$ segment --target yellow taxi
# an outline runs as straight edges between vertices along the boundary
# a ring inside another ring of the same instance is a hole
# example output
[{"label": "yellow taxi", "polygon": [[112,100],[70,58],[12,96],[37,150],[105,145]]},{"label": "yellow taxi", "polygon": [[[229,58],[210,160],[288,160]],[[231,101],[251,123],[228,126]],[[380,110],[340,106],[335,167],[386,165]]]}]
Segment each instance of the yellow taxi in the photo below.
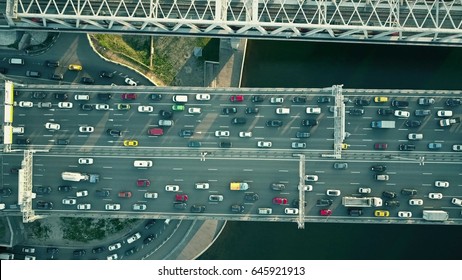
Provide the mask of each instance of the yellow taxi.
[{"label": "yellow taxi", "polygon": [[74,71],[80,71],[84,68],[80,65],[76,64],[70,64],[68,68],[69,70]]},{"label": "yellow taxi", "polygon": [[347,150],[348,149],[350,145],[345,143],[342,143],[341,146],[342,150]]},{"label": "yellow taxi", "polygon": [[383,210],[375,210],[374,215],[377,217],[388,217],[389,215],[389,211]]},{"label": "yellow taxi", "polygon": [[124,140],[123,144],[124,146],[128,146],[135,147],[139,145],[137,144],[139,144],[137,140]]},{"label": "yellow taxi", "polygon": [[388,97],[380,96],[378,96],[374,98],[374,102],[377,103],[381,103],[388,102]]}]

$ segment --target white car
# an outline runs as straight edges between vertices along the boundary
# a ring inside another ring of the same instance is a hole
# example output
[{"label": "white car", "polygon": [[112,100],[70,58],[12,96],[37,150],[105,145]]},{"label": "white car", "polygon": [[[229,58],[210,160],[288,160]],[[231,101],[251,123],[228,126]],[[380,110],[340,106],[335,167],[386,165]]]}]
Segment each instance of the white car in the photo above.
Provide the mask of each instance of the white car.
[{"label": "white car", "polygon": [[78,204],[77,207],[78,210],[90,210],[91,208],[91,204]]},{"label": "white car", "polygon": [[453,112],[449,110],[441,110],[437,111],[437,116],[440,117],[451,117],[453,116]]},{"label": "white car", "polygon": [[108,104],[96,104],[95,107],[96,110],[109,110],[110,108]]},{"label": "white car", "polygon": [[445,188],[449,187],[449,182],[447,181],[435,181],[434,186],[436,187],[440,187]]},{"label": "white car", "polygon": [[153,162],[150,160],[135,160],[134,163],[134,167],[141,168],[151,167],[153,166]]},{"label": "white car", "polygon": [[429,193],[429,198],[432,199],[436,199],[438,200],[443,198],[443,194],[441,193]]},{"label": "white car", "polygon": [[29,108],[33,107],[33,102],[29,101],[20,101],[19,103],[19,107],[22,107]]},{"label": "white car", "polygon": [[275,104],[282,104],[284,102],[284,98],[282,97],[271,97],[270,99],[270,103]]},{"label": "white car", "polygon": [[327,190],[326,193],[327,196],[340,196],[341,192],[340,190]]},{"label": "white car", "polygon": [[132,209],[135,211],[143,211],[147,209],[147,208],[146,204],[138,203],[134,203]]},{"label": "white car", "polygon": [[252,137],[252,132],[246,132],[243,131],[239,132],[239,137],[243,138],[247,138]]},{"label": "white car", "polygon": [[153,106],[138,106],[138,112],[149,112],[147,113],[153,112]]},{"label": "white car", "polygon": [[209,183],[196,183],[195,186],[196,189],[209,189]]},{"label": "white car", "polygon": [[210,100],[210,94],[196,94],[196,100],[202,101],[206,101]]},{"label": "white car", "polygon": [[64,108],[69,109],[73,107],[73,103],[69,102],[59,102],[58,104],[58,108]]},{"label": "white car", "polygon": [[452,146],[452,150],[455,151],[462,151],[462,144],[456,144]]},{"label": "white car", "polygon": [[201,114],[201,108],[195,107],[190,107],[192,108],[188,108],[188,113],[191,114]]},{"label": "white car", "polygon": [[290,114],[290,108],[277,108],[276,110],[276,114],[286,115]]},{"label": "white car", "polygon": [[118,259],[118,255],[117,254],[113,254],[108,256],[107,255],[107,260],[117,260]]},{"label": "white car", "polygon": [[270,141],[258,141],[257,143],[257,147],[264,148],[268,148],[272,147],[272,142]]},{"label": "white car", "polygon": [[409,133],[408,136],[408,140],[422,140],[423,138],[423,134],[417,133]]},{"label": "white car", "polygon": [[230,132],[228,131],[222,131],[218,130],[216,131],[215,132],[215,136],[218,137],[228,137],[230,136]]},{"label": "white car", "polygon": [[130,78],[126,77],[128,78],[125,78],[125,83],[131,86],[137,86],[137,82],[136,82]]},{"label": "white car", "polygon": [[398,213],[398,217],[403,218],[411,218],[412,216],[412,212],[408,211],[399,211]]},{"label": "white car", "polygon": [[63,199],[62,200],[62,204],[67,205],[75,205],[76,203],[76,199],[72,199],[67,198]]},{"label": "white car", "polygon": [[105,206],[105,210],[109,210],[114,211],[120,210],[121,208],[120,204],[106,204]]},{"label": "white car", "polygon": [[93,158],[79,158],[78,161],[79,164],[86,164],[88,165],[93,164]]},{"label": "white car", "polygon": [[321,112],[321,108],[317,107],[307,107],[306,109],[306,113],[309,114],[320,114]]},{"label": "white car", "polygon": [[172,192],[178,192],[180,188],[178,185],[166,185],[165,187],[165,191]]},{"label": "white car", "polygon": [[371,193],[371,188],[366,188],[360,187],[358,190],[359,193],[363,194],[367,194]]},{"label": "white car", "polygon": [[420,206],[423,205],[423,200],[421,199],[410,199],[409,201],[409,205],[416,205]]},{"label": "white car", "polygon": [[313,190],[313,186],[311,185],[304,185],[300,186],[299,184],[298,189],[299,191],[300,189],[300,188],[304,191],[311,191]]},{"label": "white car", "polygon": [[310,181],[314,182],[318,181],[318,176],[316,175],[306,175],[305,177],[305,181]]},{"label": "white car", "polygon": [[300,211],[296,208],[285,208],[285,214],[292,215],[297,215],[299,212]]},{"label": "white car", "polygon": [[113,251],[121,248],[122,244],[120,243],[114,243],[116,244],[109,245],[108,248],[109,251]]},{"label": "white car", "polygon": [[46,123],[45,126],[46,129],[53,130],[58,130],[60,129],[60,125],[56,123]]},{"label": "white car", "polygon": [[84,133],[90,133],[94,132],[94,128],[93,126],[89,126],[85,125],[86,126],[80,126],[79,128],[79,132]]},{"label": "white car", "polygon": [[88,196],[88,191],[86,190],[82,190],[84,191],[80,191],[76,192],[76,197],[84,197]]},{"label": "white car", "polygon": [[399,117],[405,118],[409,118],[410,114],[410,112],[402,110],[395,110],[394,112],[394,116]]},{"label": "white car", "polygon": [[462,206],[462,200],[457,198],[452,198],[451,203],[458,206]]},{"label": "white car", "polygon": [[90,96],[88,95],[75,95],[74,98],[76,100],[89,100],[90,98]]},{"label": "white car", "polygon": [[147,192],[144,194],[144,198],[150,199],[154,199],[158,198],[158,193],[151,192]]},{"label": "white car", "polygon": [[138,232],[128,238],[127,241],[128,244],[130,244],[139,239],[140,237],[141,239],[141,234]]}]

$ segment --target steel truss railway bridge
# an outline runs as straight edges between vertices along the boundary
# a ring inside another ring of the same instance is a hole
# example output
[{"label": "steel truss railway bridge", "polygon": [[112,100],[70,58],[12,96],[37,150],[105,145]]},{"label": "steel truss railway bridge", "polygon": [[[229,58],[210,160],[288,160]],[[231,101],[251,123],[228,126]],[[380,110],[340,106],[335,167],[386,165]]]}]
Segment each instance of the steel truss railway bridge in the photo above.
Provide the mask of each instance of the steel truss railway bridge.
[{"label": "steel truss railway bridge", "polygon": [[450,1],[442,0],[262,0],[8,0],[0,6],[4,16],[0,20],[0,28],[20,30],[34,30],[74,32],[115,33],[154,35],[171,35],[215,37],[232,37],[247,38],[349,42],[388,43],[457,46],[462,43],[462,0]]}]

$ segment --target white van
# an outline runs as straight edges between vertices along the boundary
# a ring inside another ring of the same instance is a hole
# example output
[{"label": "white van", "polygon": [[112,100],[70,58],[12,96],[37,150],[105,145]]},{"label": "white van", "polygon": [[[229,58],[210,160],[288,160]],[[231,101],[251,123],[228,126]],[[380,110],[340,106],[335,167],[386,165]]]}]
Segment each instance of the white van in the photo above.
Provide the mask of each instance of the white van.
[{"label": "white van", "polygon": [[12,127],[12,133],[15,134],[24,134],[24,127]]},{"label": "white van", "polygon": [[76,100],[82,100],[86,101],[90,99],[89,95],[75,95],[74,98]]},{"label": "white van", "polygon": [[264,215],[268,215],[272,214],[272,208],[258,208],[258,214]]},{"label": "white van", "polygon": [[135,160],[134,163],[134,167],[140,168],[151,167],[152,167],[153,163],[151,160]]},{"label": "white van", "polygon": [[184,103],[188,102],[188,96],[186,95],[174,95],[173,98],[173,102],[180,103]]},{"label": "white van", "polygon": [[10,59],[9,60],[9,64],[12,65],[24,65],[24,60],[20,58],[12,58]]}]

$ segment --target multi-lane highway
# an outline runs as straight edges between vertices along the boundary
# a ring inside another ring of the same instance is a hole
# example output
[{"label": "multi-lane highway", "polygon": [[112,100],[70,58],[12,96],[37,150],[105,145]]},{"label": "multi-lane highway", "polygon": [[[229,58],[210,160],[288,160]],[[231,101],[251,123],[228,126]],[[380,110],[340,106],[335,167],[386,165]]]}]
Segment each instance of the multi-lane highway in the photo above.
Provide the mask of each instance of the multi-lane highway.
[{"label": "multi-lane highway", "polygon": [[[37,89],[20,89],[15,101],[33,101],[33,108],[15,107],[14,127],[24,127],[24,135],[15,135],[14,140],[29,138],[31,145],[13,145],[14,150],[28,148],[49,152],[39,152],[34,155],[33,187],[51,186],[52,193],[38,196],[35,200],[53,202],[53,210],[37,210],[38,213],[52,213],[58,215],[76,215],[98,216],[102,213],[119,216],[232,219],[255,220],[281,220],[296,219],[295,215],[285,215],[285,208],[291,208],[298,198],[299,160],[293,153],[306,154],[306,174],[318,175],[319,181],[310,183],[314,190],[306,192],[305,220],[381,222],[422,222],[422,211],[432,209],[447,210],[451,221],[460,222],[462,207],[452,204],[451,200],[462,196],[459,190],[462,174],[460,168],[461,154],[451,150],[454,144],[460,144],[460,124],[456,123],[448,127],[440,127],[436,113],[440,110],[451,110],[455,117],[460,116],[460,106],[450,107],[444,105],[449,96],[424,96],[435,98],[435,104],[428,106],[419,106],[417,102],[420,96],[388,96],[388,102],[376,103],[373,96],[346,95],[346,130],[350,135],[344,142],[349,145],[338,160],[324,156],[333,152],[333,114],[329,111],[334,102],[318,103],[318,97],[327,96],[327,91],[300,95],[281,92],[277,94],[248,92],[241,103],[229,101],[232,93],[214,92],[208,102],[194,99],[198,89],[191,89],[184,111],[172,111],[174,90],[169,93],[155,88],[149,90],[113,87],[111,100],[100,100],[97,95],[107,88],[77,88],[70,91],[58,90],[68,94],[67,101],[55,99],[56,89],[40,90],[48,93],[46,98],[39,100],[30,97]],[[384,203],[382,207],[364,208],[361,217],[350,217],[341,202],[343,196],[361,196],[358,192],[359,187],[371,188],[371,193],[362,196],[383,197]],[[13,205],[16,196],[17,174],[10,174],[10,169],[19,166],[23,154],[3,155],[3,186],[12,188],[13,194],[6,201]],[[402,109],[410,112],[410,118],[378,115],[378,109],[389,108],[392,99],[408,101],[410,106]],[[100,173],[100,181],[96,183],[62,181],[61,175],[64,171]],[[173,127],[163,127],[163,136],[148,135],[148,129],[158,128],[161,110],[172,112]],[[382,182],[374,179],[373,165],[385,165],[390,179]],[[392,120],[396,122],[396,129],[372,129],[372,120]],[[176,194],[188,194],[187,208],[183,210],[173,208]],[[247,182],[250,187],[248,191],[230,191],[229,182]],[[153,160],[153,166],[148,168],[134,168],[134,160]],[[415,144],[415,151],[398,151],[399,144]],[[422,117],[413,116],[416,109],[432,110],[430,115]],[[409,133],[423,133],[423,140],[411,141],[407,139]],[[417,189],[417,195],[410,197],[400,193],[403,188]],[[204,213],[190,213],[191,205],[206,206]],[[122,93],[137,92],[136,100],[122,100]],[[258,193],[259,198],[256,202],[243,199],[248,192]],[[332,168],[335,162],[348,162],[348,169],[340,170]],[[60,130],[50,131],[44,127],[47,122],[60,124]],[[79,133],[79,126],[94,126],[94,133]],[[105,204],[121,204],[119,211],[105,211]],[[197,182],[208,182],[211,188],[204,190],[194,189]],[[277,182],[285,184],[285,189],[281,191],[271,190],[270,185]],[[74,101],[75,94],[88,94],[91,98],[87,101]],[[301,126],[305,119],[318,120],[318,125],[311,127]],[[389,217],[373,217],[376,209],[389,211]],[[282,120],[282,127],[267,127],[268,120]],[[413,214],[411,219],[398,218],[398,211],[408,211]],[[274,197],[287,198],[287,205],[277,205],[272,201]],[[124,140],[136,140],[140,144],[136,147],[124,147]],[[272,208],[272,215],[258,215],[258,208]],[[306,114],[306,107],[321,108],[321,114]],[[78,158],[93,158],[93,165],[78,164]],[[391,199],[381,196],[383,191],[394,191],[398,197]],[[420,126],[412,128],[405,125],[407,120],[420,120]],[[358,97],[370,101],[369,105],[358,107],[355,103]],[[409,205],[410,198],[423,199],[423,206]],[[148,179],[151,186],[137,187],[137,179]],[[179,185],[180,192],[167,192],[165,185]],[[58,108],[58,102],[71,102],[74,106],[70,109]],[[221,202],[208,201],[211,194],[224,195]],[[231,212],[231,205],[244,205],[243,213]],[[51,109],[37,108],[38,102],[52,102]],[[448,188],[434,187],[437,180],[450,182]],[[270,104],[271,97],[284,97],[283,104]],[[292,149],[292,142],[306,143],[306,149]],[[96,196],[96,190],[109,190],[109,196],[102,198]],[[153,106],[153,112],[138,112],[138,106]],[[428,143],[439,143],[443,147],[438,150],[428,150]],[[147,205],[145,211],[133,211],[134,203]],[[119,130],[123,136],[115,137],[107,134],[108,129]],[[399,201],[400,207],[386,207],[386,200]],[[258,141],[271,142],[271,148],[258,148]],[[349,115],[350,109],[364,109],[363,115]],[[326,196],[326,190],[340,190],[340,196]],[[69,192],[58,192],[59,185],[68,185],[72,187]],[[76,204],[70,205],[61,204],[64,198],[76,199]],[[289,114],[281,115],[276,113],[276,108],[289,108]],[[296,95],[306,97],[306,101],[299,103],[291,102]],[[310,132],[310,138],[296,138],[297,132]],[[444,197],[438,200],[429,198],[429,193],[441,193]],[[77,204],[91,204],[90,210],[77,210]],[[157,199],[147,199],[143,196],[147,192],[157,193]],[[223,108],[236,108],[236,114],[223,114]],[[387,144],[387,150],[373,149],[376,143]],[[182,130],[190,130],[193,134],[190,138],[179,135]],[[245,124],[233,124],[232,119],[245,117]],[[151,93],[160,93],[164,96],[159,100],[151,100]],[[317,206],[322,199],[332,200],[332,205]],[[319,216],[322,209],[331,209],[331,216]],[[95,110],[98,104],[107,104],[110,110]],[[201,114],[188,114],[189,108],[200,108]],[[229,136],[217,137],[215,131],[229,131]],[[131,198],[120,198],[118,192],[131,192]],[[119,110],[118,104],[130,104],[130,110]],[[258,114],[246,114],[247,108],[258,108]],[[251,102],[253,95],[262,96],[263,102]],[[201,148],[187,146],[190,141],[200,142]],[[69,145],[56,145],[59,139],[68,139]],[[76,197],[76,192],[88,190],[88,196]],[[231,142],[231,148],[220,148],[221,142]],[[91,105],[92,111],[81,110],[81,104]],[[240,132],[252,132],[252,137],[239,137]],[[183,95],[186,89],[178,89]]]}]

